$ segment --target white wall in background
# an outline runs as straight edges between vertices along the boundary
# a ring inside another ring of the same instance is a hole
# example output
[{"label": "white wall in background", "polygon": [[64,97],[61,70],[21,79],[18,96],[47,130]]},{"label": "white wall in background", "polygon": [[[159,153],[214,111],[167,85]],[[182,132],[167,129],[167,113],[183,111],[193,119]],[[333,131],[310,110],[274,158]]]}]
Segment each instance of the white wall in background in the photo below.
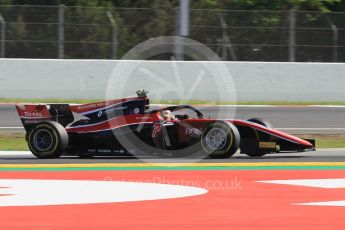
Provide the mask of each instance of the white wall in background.
[{"label": "white wall in background", "polygon": [[[212,99],[217,100],[224,89],[234,91],[231,86],[227,87],[232,81],[223,81],[222,77],[214,76],[213,70],[221,66],[227,69],[227,78],[233,80],[237,100],[244,101],[253,100],[278,101],[345,101],[345,64],[339,63],[276,63],[254,62],[225,62],[221,63],[207,62],[184,62],[152,61],[125,61],[103,60],[52,60],[18,59],[0,59],[0,98],[51,98],[74,99],[82,98],[97,99],[105,98],[108,82],[114,70],[120,66],[126,65],[129,72],[123,72],[122,82],[118,75],[116,83],[119,90],[113,93],[114,98],[132,95],[138,89],[145,89],[153,91],[151,97],[155,95],[155,89],[162,88],[166,93],[159,92],[160,99],[182,99],[176,93],[168,92],[169,84],[181,89],[192,99]],[[182,86],[177,83],[178,75],[183,81]],[[226,87],[219,91],[219,85]],[[158,75],[161,81],[155,80]],[[188,94],[191,90],[195,93]]]}]

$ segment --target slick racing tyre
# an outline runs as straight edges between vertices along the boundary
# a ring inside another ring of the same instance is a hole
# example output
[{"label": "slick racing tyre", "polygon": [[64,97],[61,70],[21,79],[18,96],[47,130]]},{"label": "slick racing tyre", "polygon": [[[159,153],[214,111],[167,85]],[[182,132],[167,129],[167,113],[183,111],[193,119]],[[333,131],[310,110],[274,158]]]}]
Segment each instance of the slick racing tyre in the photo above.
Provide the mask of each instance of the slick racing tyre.
[{"label": "slick racing tyre", "polygon": [[52,121],[46,121],[37,124],[28,134],[28,144],[29,148],[34,155],[38,158],[57,158],[63,153],[66,148],[68,144],[68,135],[66,131],[63,126],[56,122]]},{"label": "slick racing tyre", "polygon": [[[273,128],[273,125],[269,122],[264,119],[258,118],[252,118],[247,121],[262,125],[263,126],[269,128]],[[259,133],[257,130],[253,129],[254,134],[255,132],[255,136],[256,136],[258,141],[271,141],[272,139],[270,135],[263,133]],[[271,151],[263,150],[262,150],[260,151],[247,152],[246,155],[253,157],[260,157],[265,155],[272,152]]]},{"label": "slick racing tyre", "polygon": [[240,135],[237,128],[231,123],[226,121],[219,122],[215,122],[210,124],[203,132],[201,138],[201,144],[202,148],[210,157],[215,158],[226,158],[230,157],[235,154],[239,147],[240,143]]}]

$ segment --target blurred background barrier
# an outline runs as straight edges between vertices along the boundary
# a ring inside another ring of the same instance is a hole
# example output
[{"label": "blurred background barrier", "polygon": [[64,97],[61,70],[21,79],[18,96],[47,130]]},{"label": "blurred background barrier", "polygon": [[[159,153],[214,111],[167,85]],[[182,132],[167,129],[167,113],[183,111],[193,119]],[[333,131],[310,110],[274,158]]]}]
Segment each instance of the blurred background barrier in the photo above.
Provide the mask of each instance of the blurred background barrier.
[{"label": "blurred background barrier", "polygon": [[[179,8],[166,6],[158,3],[149,8],[124,8],[102,7],[58,6],[0,5],[0,58],[36,58],[51,59],[55,58],[76,59],[119,59],[129,50],[139,43],[153,37],[179,35],[187,36],[204,44],[214,51],[225,61],[233,61],[328,62],[345,62],[345,12],[333,12],[299,11],[292,7],[288,10],[244,10],[190,9],[187,16],[180,18],[188,24],[188,28],[180,27],[179,15],[184,11],[179,12]],[[170,54],[156,56],[154,59],[166,60],[170,59]],[[188,56],[182,58],[188,61]]]},{"label": "blurred background barrier", "polygon": [[[143,88],[150,91],[164,86],[165,83],[170,84],[169,89],[173,90],[176,79],[173,63],[175,63],[183,81],[183,86],[176,86],[187,94],[193,87],[202,66],[211,69],[218,64],[224,64],[228,70],[229,78],[233,78],[238,101],[344,101],[345,95],[345,64],[337,63],[305,63],[225,62],[221,63],[213,62],[176,61],[178,62],[160,61],[92,60],[64,60],[0,59],[0,98],[27,98],[94,99],[101,99],[105,98],[108,81],[119,63],[125,63],[129,71],[133,69],[139,70],[123,77],[123,82],[117,83],[119,88],[111,93],[115,98],[133,95],[136,90]],[[210,82],[215,82],[213,77],[206,70],[190,98],[181,98],[184,100],[188,99],[201,100],[218,100],[219,88],[210,86]],[[182,99],[172,92],[167,91],[160,99]],[[151,76],[159,76],[160,82]]]}]

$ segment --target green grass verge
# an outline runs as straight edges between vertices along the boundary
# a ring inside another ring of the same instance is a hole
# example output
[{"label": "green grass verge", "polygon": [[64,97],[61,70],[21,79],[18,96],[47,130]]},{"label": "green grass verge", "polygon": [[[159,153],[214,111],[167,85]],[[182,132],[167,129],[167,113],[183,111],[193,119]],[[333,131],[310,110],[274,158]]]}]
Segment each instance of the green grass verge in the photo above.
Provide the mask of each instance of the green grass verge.
[{"label": "green grass verge", "polygon": [[317,139],[317,148],[345,148],[345,139]]},{"label": "green grass verge", "polygon": [[[27,144],[25,140],[24,135],[20,133],[16,134],[10,134],[6,135],[4,134],[0,134],[0,150],[5,151],[10,151],[14,150],[18,151],[23,150],[28,150]],[[315,136],[311,135],[304,135],[301,137],[306,138],[315,138],[316,140],[316,144],[317,148],[345,148],[345,135],[319,135]]]},{"label": "green grass verge", "polygon": [[[217,101],[195,100],[156,100],[152,99],[150,104],[177,104],[212,105],[279,105],[294,106],[317,105],[340,105],[345,106],[345,102],[338,102],[326,101],[322,102],[302,101],[295,102],[293,101],[239,101],[235,102],[233,101]],[[40,99],[32,99],[10,98],[0,98],[0,103],[73,103],[80,104],[91,103],[101,101],[105,100],[103,99],[56,99],[52,98]]]},{"label": "green grass verge", "polygon": [[23,135],[13,135],[9,136],[0,136],[0,150],[5,151],[14,150],[19,151],[24,150],[28,150],[27,141],[26,143],[25,139]]},{"label": "green grass verge", "polygon": [[312,134],[308,135],[295,135],[301,138],[306,138],[315,139],[316,141],[316,148],[345,148],[345,135],[334,135],[326,134],[328,135],[322,134]]}]

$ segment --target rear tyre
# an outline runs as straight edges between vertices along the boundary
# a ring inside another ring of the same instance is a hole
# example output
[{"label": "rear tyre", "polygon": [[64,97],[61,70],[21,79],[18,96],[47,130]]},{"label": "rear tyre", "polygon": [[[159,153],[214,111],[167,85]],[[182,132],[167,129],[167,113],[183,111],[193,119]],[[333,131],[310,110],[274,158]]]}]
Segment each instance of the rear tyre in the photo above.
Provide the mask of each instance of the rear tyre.
[{"label": "rear tyre", "polygon": [[66,131],[63,126],[56,122],[52,121],[39,122],[29,133],[28,136],[28,146],[32,153],[38,158],[58,158],[65,150],[68,145],[68,135]]},{"label": "rear tyre", "polygon": [[203,132],[201,138],[201,142],[202,148],[210,157],[215,158],[226,158],[230,157],[235,154],[239,147],[240,143],[240,135],[237,128],[232,123],[225,121],[221,121],[219,122],[215,122],[210,124]]},{"label": "rear tyre", "polygon": [[[248,120],[249,121],[254,123],[259,124],[265,127],[269,128],[273,128],[273,126],[271,123],[264,119],[260,118],[253,118]],[[264,133],[258,133],[257,130],[253,129],[254,134],[255,132],[255,136],[256,136],[258,141],[270,141],[272,140],[271,136]],[[260,157],[265,155],[271,153],[271,151],[264,150],[260,150],[262,151],[249,152],[245,154],[251,157]]]}]

